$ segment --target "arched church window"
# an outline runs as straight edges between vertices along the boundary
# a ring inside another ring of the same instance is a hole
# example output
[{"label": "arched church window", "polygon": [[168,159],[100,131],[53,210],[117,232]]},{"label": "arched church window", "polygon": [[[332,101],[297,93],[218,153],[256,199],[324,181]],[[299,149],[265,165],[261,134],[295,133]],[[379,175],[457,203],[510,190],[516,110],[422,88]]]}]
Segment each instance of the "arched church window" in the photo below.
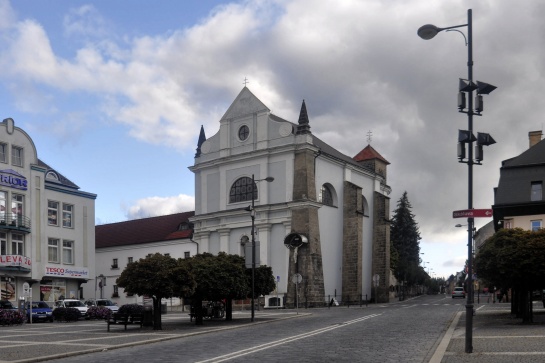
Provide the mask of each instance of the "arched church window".
[{"label": "arched church window", "polygon": [[322,204],[329,206],[334,206],[333,195],[331,188],[327,185],[325,184],[321,186],[320,195],[320,200]]},{"label": "arched church window", "polygon": [[258,197],[257,188],[255,188],[255,185],[252,185],[252,179],[248,177],[242,177],[235,181],[231,188],[229,195],[229,203],[235,203],[239,202],[252,201],[252,192],[255,200]]}]

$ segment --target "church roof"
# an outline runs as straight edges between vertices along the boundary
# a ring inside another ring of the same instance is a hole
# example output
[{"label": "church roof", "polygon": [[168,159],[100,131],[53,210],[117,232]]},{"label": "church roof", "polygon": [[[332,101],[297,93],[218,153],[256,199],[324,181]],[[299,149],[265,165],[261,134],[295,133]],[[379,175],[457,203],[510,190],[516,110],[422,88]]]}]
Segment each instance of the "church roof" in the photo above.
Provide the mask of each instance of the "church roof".
[{"label": "church roof", "polygon": [[[100,248],[131,245],[148,243],[187,238],[192,238],[193,229],[188,219],[194,215],[194,211],[161,216],[131,220],[122,222],[100,225],[95,226],[95,247]],[[180,229],[181,225],[186,225],[187,229]]]},{"label": "church roof", "polygon": [[382,161],[387,164],[391,164],[370,145],[369,145],[366,147],[357,154],[353,159],[356,161],[363,161],[375,159],[378,159]]},{"label": "church roof", "polygon": [[227,119],[231,119],[251,114],[265,111],[266,112],[271,112],[245,85],[244,87],[223,116],[221,120]]}]

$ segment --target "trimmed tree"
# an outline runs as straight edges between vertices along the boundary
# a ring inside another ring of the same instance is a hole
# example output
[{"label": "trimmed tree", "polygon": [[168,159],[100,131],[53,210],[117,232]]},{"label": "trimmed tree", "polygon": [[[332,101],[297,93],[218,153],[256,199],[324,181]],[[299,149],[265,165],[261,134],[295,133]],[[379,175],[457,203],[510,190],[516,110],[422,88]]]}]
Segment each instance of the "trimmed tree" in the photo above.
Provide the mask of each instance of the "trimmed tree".
[{"label": "trimmed tree", "polygon": [[479,249],[475,259],[476,272],[479,277],[487,281],[491,286],[495,286],[504,290],[512,289],[513,297],[511,301],[512,311],[526,323],[532,322],[531,294],[532,290],[542,289],[545,284],[545,230],[531,231],[516,228],[514,229],[502,229],[489,238]]},{"label": "trimmed tree", "polygon": [[154,330],[162,330],[161,313],[161,302],[162,298],[181,297],[186,296],[191,294],[195,288],[195,280],[185,264],[169,256],[157,253],[146,258],[128,264],[117,280],[117,285],[124,288],[126,292],[141,295],[146,295],[151,297],[153,302],[153,322]]}]

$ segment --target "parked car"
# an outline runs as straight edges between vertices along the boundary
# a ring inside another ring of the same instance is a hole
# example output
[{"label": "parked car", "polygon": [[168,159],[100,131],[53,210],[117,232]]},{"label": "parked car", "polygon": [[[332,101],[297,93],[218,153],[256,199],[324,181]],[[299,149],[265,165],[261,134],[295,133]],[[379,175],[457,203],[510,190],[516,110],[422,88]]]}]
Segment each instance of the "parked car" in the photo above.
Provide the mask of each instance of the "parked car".
[{"label": "parked car", "polygon": [[13,305],[10,301],[6,300],[0,300],[0,309],[7,310],[18,310],[17,308],[13,306]]},{"label": "parked car", "polygon": [[93,300],[95,299],[89,299],[83,303],[89,307],[93,306],[104,307],[105,307],[109,309],[114,313],[118,311],[119,307],[109,299],[99,299]]},{"label": "parked car", "polygon": [[38,301],[36,302],[32,302],[32,305],[29,303],[26,304],[26,313],[27,321],[30,322],[30,317],[32,312],[32,322],[45,321],[53,322],[52,310],[46,302],[42,301]]},{"label": "parked car", "polygon": [[80,313],[80,317],[86,317],[88,308],[84,303],[79,300],[75,299],[63,299],[65,300],[60,300],[56,302],[55,301],[55,306],[54,308],[64,307],[65,308],[76,308]]},{"label": "parked car", "polygon": [[465,298],[466,294],[463,287],[455,287],[453,291],[452,292],[452,297],[453,299],[458,297]]}]

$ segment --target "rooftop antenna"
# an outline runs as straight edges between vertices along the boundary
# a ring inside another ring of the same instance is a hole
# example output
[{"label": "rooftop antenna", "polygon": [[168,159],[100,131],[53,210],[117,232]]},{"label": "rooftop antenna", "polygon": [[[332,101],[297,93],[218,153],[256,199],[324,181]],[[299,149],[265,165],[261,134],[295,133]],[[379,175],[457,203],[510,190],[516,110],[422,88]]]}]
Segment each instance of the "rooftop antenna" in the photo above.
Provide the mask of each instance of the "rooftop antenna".
[{"label": "rooftop antenna", "polygon": [[245,88],[249,82],[247,78],[245,76],[244,80],[243,85],[244,83]]},{"label": "rooftop antenna", "polygon": [[367,140],[369,145],[371,144],[372,136],[372,132],[370,129],[367,133]]}]

